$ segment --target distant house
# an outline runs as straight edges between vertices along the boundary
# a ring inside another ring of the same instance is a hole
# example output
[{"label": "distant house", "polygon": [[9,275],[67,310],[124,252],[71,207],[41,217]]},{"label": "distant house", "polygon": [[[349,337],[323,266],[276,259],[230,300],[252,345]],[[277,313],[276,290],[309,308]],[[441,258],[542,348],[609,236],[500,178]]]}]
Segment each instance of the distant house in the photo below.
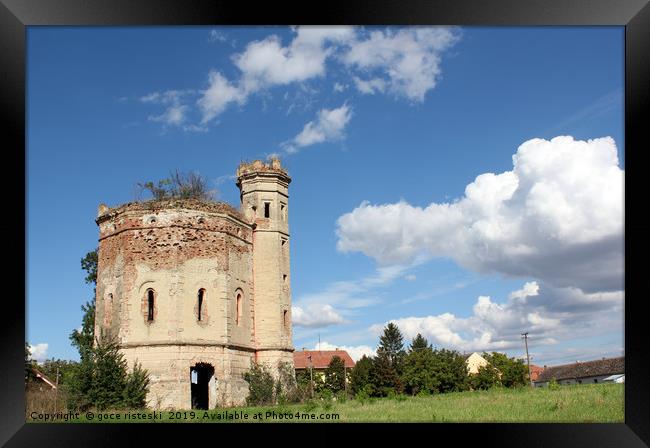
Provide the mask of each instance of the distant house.
[{"label": "distant house", "polygon": [[535,382],[536,381],[538,380],[540,374],[544,371],[544,367],[536,366],[538,365],[531,364],[530,367],[530,371],[531,381]]},{"label": "distant house", "polygon": [[555,366],[545,367],[534,382],[535,387],[546,387],[552,378],[562,385],[581,384],[594,384],[612,381],[612,377],[620,379],[619,375],[624,375],[624,356],[615,358],[605,358],[598,360],[575,363]]},{"label": "distant house", "polygon": [[33,373],[35,378],[48,386],[49,386],[49,388],[54,390],[57,389],[57,386],[54,382],[41,372],[35,368],[31,368],[32,373]]},{"label": "distant house", "polygon": [[353,368],[355,364],[354,360],[350,356],[345,350],[340,350],[337,348],[336,350],[324,351],[313,351],[303,350],[294,352],[294,365],[297,374],[303,371],[308,371],[311,367],[313,376],[323,376],[325,371],[333,357],[337,356],[343,360],[349,376],[349,370]]},{"label": "distant house", "polygon": [[489,364],[486,359],[476,352],[475,352],[467,356],[466,361],[467,369],[469,374],[478,374],[479,368],[486,366]]}]

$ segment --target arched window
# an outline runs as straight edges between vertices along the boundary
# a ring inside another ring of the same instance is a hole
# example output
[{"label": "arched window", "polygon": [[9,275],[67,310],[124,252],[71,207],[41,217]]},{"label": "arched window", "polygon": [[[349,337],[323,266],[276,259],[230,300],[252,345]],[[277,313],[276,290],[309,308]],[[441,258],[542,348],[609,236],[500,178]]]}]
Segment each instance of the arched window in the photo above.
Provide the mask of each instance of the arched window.
[{"label": "arched window", "polygon": [[154,319],[154,293],[153,289],[148,289],[147,292],[147,321],[151,323]]},{"label": "arched window", "polygon": [[204,298],[205,294],[205,289],[201,288],[198,292],[198,304],[197,313],[198,321],[202,321],[202,315]]},{"label": "arched window", "polygon": [[241,325],[242,307],[242,294],[238,292],[236,302],[236,325]]}]

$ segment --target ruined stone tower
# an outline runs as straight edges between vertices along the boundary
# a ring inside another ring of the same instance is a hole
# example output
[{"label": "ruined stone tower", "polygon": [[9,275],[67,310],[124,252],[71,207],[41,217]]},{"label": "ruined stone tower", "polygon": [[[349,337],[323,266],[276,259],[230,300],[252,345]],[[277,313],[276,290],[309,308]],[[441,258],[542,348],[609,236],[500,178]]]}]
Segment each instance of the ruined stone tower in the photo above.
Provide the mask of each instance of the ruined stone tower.
[{"label": "ruined stone tower", "polygon": [[99,338],[115,337],[130,367],[137,361],[149,371],[151,382],[147,401],[149,407],[161,409],[213,408],[217,406],[243,404],[249,387],[242,377],[253,361],[264,363],[275,370],[280,362],[293,363],[291,335],[291,310],[288,211],[288,186],[291,180],[277,159],[268,164],[259,161],[241,164],[237,171],[237,185],[240,190],[241,203],[239,211],[225,203],[175,199],[130,203],[112,209],[100,204],[96,221],[99,227],[99,254],[96,297],[95,333]]}]

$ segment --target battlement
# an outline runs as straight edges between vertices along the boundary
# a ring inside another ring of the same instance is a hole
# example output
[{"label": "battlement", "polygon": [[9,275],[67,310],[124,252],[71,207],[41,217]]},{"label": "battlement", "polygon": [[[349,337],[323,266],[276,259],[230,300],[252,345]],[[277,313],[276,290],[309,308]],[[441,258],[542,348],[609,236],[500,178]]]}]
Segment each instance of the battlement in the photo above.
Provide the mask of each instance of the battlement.
[{"label": "battlement", "polygon": [[268,164],[260,160],[256,160],[252,162],[242,162],[239,166],[236,173],[238,179],[251,174],[260,174],[264,173],[281,175],[290,181],[288,174],[286,169],[282,168],[280,160],[277,158],[272,158]]}]

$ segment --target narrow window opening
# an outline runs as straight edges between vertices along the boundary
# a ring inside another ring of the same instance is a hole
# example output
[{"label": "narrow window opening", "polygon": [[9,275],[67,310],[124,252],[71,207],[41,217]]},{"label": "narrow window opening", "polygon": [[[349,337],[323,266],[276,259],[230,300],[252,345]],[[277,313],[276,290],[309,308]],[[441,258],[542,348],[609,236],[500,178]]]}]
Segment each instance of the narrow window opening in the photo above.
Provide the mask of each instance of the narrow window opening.
[{"label": "narrow window opening", "polygon": [[204,289],[200,289],[198,293],[198,321],[202,321],[202,311],[204,296],[205,291]]},{"label": "narrow window opening", "polygon": [[283,281],[285,285],[287,282],[287,274],[283,274]]},{"label": "narrow window opening", "polygon": [[281,245],[284,247],[287,241],[286,239],[282,238],[281,241]]},{"label": "narrow window opening", "polygon": [[237,294],[236,305],[236,325],[240,325],[241,323],[242,309],[242,298],[241,294]]},{"label": "narrow window opening", "polygon": [[154,320],[154,291],[150,288],[147,292],[147,302],[148,308],[147,321],[151,322],[152,321]]},{"label": "narrow window opening", "polygon": [[265,218],[269,218],[270,216],[270,203],[266,202],[264,204],[264,216]]},{"label": "narrow window opening", "polygon": [[283,313],[283,325],[285,332],[288,332],[288,310],[284,310]]},{"label": "narrow window opening", "polygon": [[283,203],[280,204],[281,213],[281,217],[284,222],[286,219],[286,205]]}]

